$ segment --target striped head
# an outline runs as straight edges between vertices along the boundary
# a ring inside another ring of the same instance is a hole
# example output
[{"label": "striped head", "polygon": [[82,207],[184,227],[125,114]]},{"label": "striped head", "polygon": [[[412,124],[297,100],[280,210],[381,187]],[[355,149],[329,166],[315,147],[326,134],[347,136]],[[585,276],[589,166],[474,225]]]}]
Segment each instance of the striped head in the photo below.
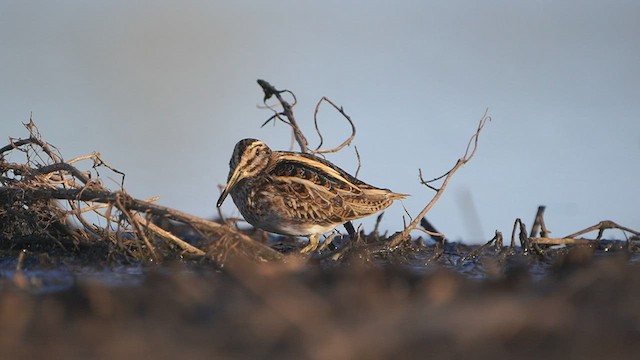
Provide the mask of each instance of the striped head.
[{"label": "striped head", "polygon": [[272,151],[266,144],[259,140],[255,139],[243,139],[236,144],[229,164],[230,170],[227,183],[216,205],[220,207],[227,196],[241,180],[259,175],[268,165],[271,157]]}]

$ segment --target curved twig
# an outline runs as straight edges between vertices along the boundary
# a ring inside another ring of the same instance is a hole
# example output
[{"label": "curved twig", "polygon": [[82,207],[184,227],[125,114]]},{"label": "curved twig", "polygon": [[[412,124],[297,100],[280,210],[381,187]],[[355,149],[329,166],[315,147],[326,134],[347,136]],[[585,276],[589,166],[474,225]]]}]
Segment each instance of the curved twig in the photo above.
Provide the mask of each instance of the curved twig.
[{"label": "curved twig", "polygon": [[[338,106],[332,101],[326,97],[322,97],[316,105],[314,112],[314,125],[317,133],[320,139],[319,145],[316,148],[312,153],[317,154],[334,153],[339,151],[343,148],[347,146],[352,142],[355,137],[356,133],[356,128],[350,116],[346,114],[343,108]],[[319,108],[323,101],[328,103],[336,109],[349,123],[351,127],[351,135],[342,143],[336,147],[332,148],[333,149],[320,150],[323,144],[323,137],[319,128],[317,114],[318,116]]]}]

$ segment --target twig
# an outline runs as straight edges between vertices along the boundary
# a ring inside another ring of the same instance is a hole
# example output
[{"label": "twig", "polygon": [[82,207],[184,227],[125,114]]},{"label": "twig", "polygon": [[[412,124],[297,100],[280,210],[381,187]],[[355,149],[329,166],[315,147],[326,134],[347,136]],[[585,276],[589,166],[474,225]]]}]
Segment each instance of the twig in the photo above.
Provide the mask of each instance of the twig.
[{"label": "twig", "polygon": [[459,266],[469,259],[476,258],[486,249],[496,242],[500,236],[501,239],[502,234],[498,231],[497,230],[493,238],[481,246],[477,248],[463,256],[459,258],[457,262],[457,266]]},{"label": "twig", "polygon": [[377,236],[378,236],[379,230],[379,226],[384,215],[384,211],[377,216],[373,231],[371,232],[374,234]]},{"label": "twig", "polygon": [[614,222],[609,220],[605,220],[600,222],[597,224],[584,229],[569,235],[564,238],[574,238],[576,237],[592,231],[598,230],[599,232],[596,239],[599,240],[606,229],[617,229],[631,233],[637,236],[640,236],[640,232],[634,230],[620,225]]},{"label": "twig", "polygon": [[414,219],[402,232],[398,233],[392,237],[390,246],[394,247],[397,246],[404,241],[409,238],[410,233],[417,227],[421,220],[426,214],[436,203],[443,193],[453,174],[465,164],[471,160],[475,154],[477,150],[479,135],[485,124],[485,123],[491,119],[487,114],[488,110],[487,109],[479,122],[476,132],[471,136],[464,154],[456,163],[452,169],[448,171],[440,190],[439,188],[432,199]]},{"label": "twig", "polygon": [[[314,125],[317,133],[320,139],[319,145],[317,147],[312,153],[317,154],[334,153],[339,151],[346,146],[348,146],[352,142],[356,135],[356,128],[350,116],[346,114],[343,108],[338,106],[327,97],[322,97],[316,105],[314,113]],[[341,144],[336,147],[329,149],[324,150],[320,150],[323,144],[323,138],[320,130],[318,124],[318,120],[317,116],[319,111],[320,106],[323,101],[328,103],[336,109],[349,123],[351,127],[351,135]]]},{"label": "twig", "polygon": [[449,175],[450,171],[448,171],[444,174],[428,181],[424,180],[422,172],[422,170],[418,168],[419,174],[420,183],[437,192],[440,190],[430,185],[430,183],[437,181]]},{"label": "twig", "polygon": [[433,240],[437,242],[444,242],[445,238],[444,234],[440,233],[427,219],[426,217],[423,217],[420,222],[420,224],[423,228],[424,230],[432,239]]},{"label": "twig", "polygon": [[361,159],[357,146],[354,146],[354,148],[356,155],[358,163],[357,169],[356,170],[353,176],[357,178],[362,165],[361,160]]},{"label": "twig", "polygon": [[547,245],[563,245],[576,244],[583,245],[593,243],[593,240],[585,239],[577,238],[579,239],[569,238],[556,238],[536,237],[532,237],[528,239],[531,243]]},{"label": "twig", "polygon": [[120,211],[120,212],[126,216],[130,224],[135,228],[136,232],[143,240],[146,245],[149,252],[154,261],[158,262],[159,258],[156,252],[154,247],[140,223],[128,209],[124,202],[127,198],[123,196],[117,196],[116,199],[115,205]]},{"label": "twig", "polygon": [[47,174],[53,172],[67,171],[74,177],[83,182],[81,183],[87,184],[91,179],[73,166],[72,166],[67,163],[55,163],[53,164],[36,169],[33,169],[32,172],[33,175],[40,175]]},{"label": "twig", "polygon": [[514,237],[517,230],[519,229],[519,237],[520,245],[524,252],[528,251],[530,249],[527,235],[526,226],[519,217],[515,219],[511,237],[511,247],[514,247],[515,241]]},{"label": "twig", "polygon": [[[158,236],[166,240],[175,244],[179,247],[186,253],[190,255],[201,256],[205,255],[204,251],[186,242],[169,232],[165,230],[150,222],[147,222],[145,225],[148,229]],[[138,221],[142,221],[144,219],[138,214],[134,214],[134,218]]]},{"label": "twig", "polygon": [[[300,147],[301,152],[306,153],[308,152],[308,144],[307,140],[301,131],[295,119],[292,109],[298,101],[295,96],[290,90],[278,90],[265,80],[258,79],[257,82],[263,90],[264,94],[263,103],[274,112],[274,114],[264,125],[273,119],[277,118],[290,125],[297,141]],[[265,102],[273,96],[276,97],[283,108],[283,112],[281,113],[277,111]],[[294,99],[294,105],[290,104],[280,95],[285,92],[291,94]],[[280,115],[286,116],[287,121],[281,118]]]}]

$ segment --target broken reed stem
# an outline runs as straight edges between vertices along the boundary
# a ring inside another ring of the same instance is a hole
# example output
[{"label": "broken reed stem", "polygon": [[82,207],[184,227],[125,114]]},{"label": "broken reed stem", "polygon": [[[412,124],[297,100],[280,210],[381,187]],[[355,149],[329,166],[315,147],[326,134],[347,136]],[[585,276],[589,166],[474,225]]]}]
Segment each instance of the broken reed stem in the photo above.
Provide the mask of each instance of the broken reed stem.
[{"label": "broken reed stem", "polygon": [[448,171],[443,183],[434,196],[418,215],[405,227],[403,231],[393,236],[391,242],[391,246],[393,247],[397,246],[404,241],[410,238],[410,234],[419,224],[421,220],[426,214],[432,208],[442,195],[451,178],[455,172],[472,159],[477,151],[479,135],[487,121],[492,120],[487,114],[489,109],[487,109],[479,122],[476,132],[471,136],[464,154],[456,163],[452,169]]},{"label": "broken reed stem", "polygon": [[548,231],[544,222],[544,216],[545,206],[539,206],[534,219],[530,234],[530,237],[536,237],[540,230],[540,237],[544,238],[548,237]]}]

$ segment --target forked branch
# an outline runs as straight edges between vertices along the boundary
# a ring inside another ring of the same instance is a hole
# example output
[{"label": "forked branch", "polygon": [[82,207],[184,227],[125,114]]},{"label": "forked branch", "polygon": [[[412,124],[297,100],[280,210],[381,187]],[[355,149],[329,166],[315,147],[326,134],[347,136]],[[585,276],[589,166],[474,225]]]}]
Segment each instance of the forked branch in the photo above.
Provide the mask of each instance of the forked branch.
[{"label": "forked branch", "polygon": [[[257,82],[263,90],[264,94],[263,102],[268,108],[274,112],[274,115],[267,120],[262,126],[273,120],[279,120],[289,125],[292,129],[294,136],[300,147],[301,152],[308,153],[308,143],[306,138],[303,134],[298,125],[293,112],[293,108],[296,104],[297,100],[294,93],[288,90],[278,90],[265,80],[258,79]],[[282,112],[278,111],[266,102],[274,95],[283,108]],[[283,98],[282,93],[287,93],[292,96],[294,100],[293,104],[291,104]]]},{"label": "forked branch", "polygon": [[[410,235],[420,223],[421,219],[426,215],[439,199],[442,195],[451,178],[455,173],[459,169],[473,158],[477,150],[478,144],[479,136],[486,122],[492,120],[488,115],[488,111],[487,109],[479,122],[476,132],[471,137],[468,143],[464,154],[456,163],[451,170],[447,172],[442,185],[436,192],[434,196],[418,215],[405,227],[403,231],[394,235],[391,240],[391,247],[396,246],[408,239],[410,239]],[[420,175],[422,183],[435,190],[435,188],[426,184]]]}]

